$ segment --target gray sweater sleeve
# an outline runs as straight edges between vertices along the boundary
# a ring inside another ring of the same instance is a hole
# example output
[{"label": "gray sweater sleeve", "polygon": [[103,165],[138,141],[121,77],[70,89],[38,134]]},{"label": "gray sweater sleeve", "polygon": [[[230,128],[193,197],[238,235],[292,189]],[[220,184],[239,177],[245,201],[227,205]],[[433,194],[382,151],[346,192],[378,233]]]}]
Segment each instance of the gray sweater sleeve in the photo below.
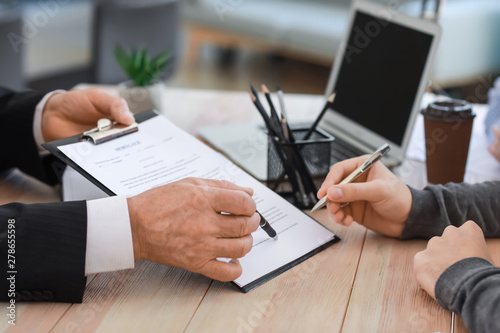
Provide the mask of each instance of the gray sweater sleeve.
[{"label": "gray sweater sleeve", "polygon": [[500,268],[494,266],[484,259],[475,257],[464,259],[450,266],[439,278],[436,284],[435,289],[436,299],[440,305],[450,310],[455,311],[460,314],[467,327],[473,332],[500,332]]},{"label": "gray sweater sleeve", "polygon": [[410,187],[413,199],[413,205],[400,239],[421,238],[430,238],[434,236],[440,236],[447,226],[453,225],[458,227],[468,220],[473,220],[481,227],[486,237],[500,237],[500,181],[474,184],[460,183],[449,183],[445,185],[429,185],[423,190],[417,190]]},{"label": "gray sweater sleeve", "polygon": [[[430,185],[421,191],[410,188],[413,199],[413,204],[408,220],[402,233],[401,239],[420,238],[430,238],[434,236],[440,236],[447,226],[453,225],[458,227],[468,220],[473,220],[481,227],[486,237],[500,237],[500,182],[486,182],[477,184],[459,184],[451,183],[444,185]],[[439,278],[435,287],[436,298],[441,306],[457,312],[462,318],[467,327],[473,332],[500,332],[500,268],[492,266],[488,261],[480,258],[468,258],[460,261],[447,268]]]}]

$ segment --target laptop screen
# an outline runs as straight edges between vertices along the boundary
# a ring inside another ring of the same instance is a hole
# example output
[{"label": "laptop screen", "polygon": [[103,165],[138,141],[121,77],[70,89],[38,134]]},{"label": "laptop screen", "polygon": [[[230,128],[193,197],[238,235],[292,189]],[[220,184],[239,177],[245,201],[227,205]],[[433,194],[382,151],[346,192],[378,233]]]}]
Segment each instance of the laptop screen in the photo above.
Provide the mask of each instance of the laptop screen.
[{"label": "laptop screen", "polygon": [[332,91],[336,91],[336,97],[332,108],[337,112],[397,144],[401,145],[418,91],[433,39],[432,35],[403,26],[393,22],[388,22],[361,12],[357,11],[355,16],[335,85]]}]

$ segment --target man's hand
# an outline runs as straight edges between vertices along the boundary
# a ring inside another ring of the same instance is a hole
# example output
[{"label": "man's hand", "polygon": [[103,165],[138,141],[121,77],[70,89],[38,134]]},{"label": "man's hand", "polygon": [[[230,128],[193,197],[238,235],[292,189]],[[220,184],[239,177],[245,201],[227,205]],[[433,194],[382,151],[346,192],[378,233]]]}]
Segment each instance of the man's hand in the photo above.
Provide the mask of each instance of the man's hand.
[{"label": "man's hand", "polygon": [[500,128],[497,126],[493,126],[492,129],[492,133],[494,134],[495,138],[494,142],[488,147],[489,152],[499,161],[500,161]]},{"label": "man's hand", "polygon": [[484,236],[482,231],[478,225],[472,221],[468,221],[459,227],[448,226],[440,237],[433,237],[428,241],[427,249],[416,254],[414,260],[414,274],[417,281],[421,288],[425,290],[429,295],[435,298],[435,286],[440,275],[449,267],[453,264],[463,259],[471,257],[480,257],[492,262],[490,254],[485,242]]},{"label": "man's hand", "polygon": [[42,133],[43,137],[46,142],[79,134],[96,126],[98,120],[102,118],[107,118],[129,126],[134,120],[133,116],[124,100],[120,98],[114,97],[102,91],[95,89],[88,89],[86,90],[74,90],[64,93],[57,93],[50,97],[45,106],[42,115]]},{"label": "man's hand", "polygon": [[[327,177],[318,192],[318,199],[328,194],[328,210],[335,222],[349,226],[355,221],[376,232],[393,237],[400,237],[412,206],[412,199],[410,189],[404,184],[380,162],[375,163],[369,170],[356,179],[354,183],[337,185],[341,181],[366,160],[369,156],[362,156],[337,163],[333,165]],[[350,203],[344,206],[343,203]]]},{"label": "man's hand", "polygon": [[146,259],[170,266],[180,267],[222,281],[232,281],[241,275],[242,269],[238,260],[234,259],[227,263],[215,259],[220,257],[231,258],[241,258],[251,250],[253,243],[251,233],[258,229],[260,218],[256,211],[256,204],[252,198],[253,190],[224,181],[189,178],[150,190],[128,199],[135,259]]}]

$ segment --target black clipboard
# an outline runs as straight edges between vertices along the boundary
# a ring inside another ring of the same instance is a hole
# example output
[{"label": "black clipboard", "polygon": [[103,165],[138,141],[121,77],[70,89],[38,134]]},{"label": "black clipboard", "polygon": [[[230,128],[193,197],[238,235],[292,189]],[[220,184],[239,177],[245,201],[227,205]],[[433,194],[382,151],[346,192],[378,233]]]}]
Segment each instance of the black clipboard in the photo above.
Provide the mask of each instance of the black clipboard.
[{"label": "black clipboard", "polygon": [[[76,163],[60,151],[58,147],[70,144],[77,143],[82,141],[82,134],[42,144],[43,147],[63,162],[70,166],[108,195],[113,196],[116,194],[100,182]],[[263,276],[241,287],[234,282],[231,282],[244,293],[246,293],[271,280],[279,275],[296,266],[318,253],[341,240],[335,233],[334,238],[324,244],[286,264]],[[139,123],[160,115],[156,110],[148,110],[134,116],[137,123]],[[309,215],[308,218],[312,219]],[[319,222],[313,219],[317,223]],[[303,214],[308,215],[303,212]]]},{"label": "black clipboard", "polygon": [[[298,258],[288,263],[265,275],[242,287],[233,282],[243,293],[246,293],[269,281],[301,263],[326,249],[332,245],[342,240],[335,234],[333,239],[326,243],[309,252]],[[314,220],[318,223],[320,222]]]}]

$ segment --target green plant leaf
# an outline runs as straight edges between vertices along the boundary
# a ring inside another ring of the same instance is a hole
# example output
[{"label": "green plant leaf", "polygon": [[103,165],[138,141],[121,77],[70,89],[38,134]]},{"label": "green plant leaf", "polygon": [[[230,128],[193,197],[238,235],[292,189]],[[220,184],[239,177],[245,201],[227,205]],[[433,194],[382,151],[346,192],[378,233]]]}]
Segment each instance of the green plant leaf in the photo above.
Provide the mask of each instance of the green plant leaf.
[{"label": "green plant leaf", "polygon": [[151,61],[154,64],[161,63],[166,61],[171,51],[171,47],[168,47],[166,50],[156,57]]},{"label": "green plant leaf", "polygon": [[126,52],[120,45],[116,45],[114,52],[115,56],[116,59],[120,67],[129,75],[129,71],[130,61],[128,54]]},{"label": "green plant leaf", "polygon": [[134,61],[134,69],[139,70],[141,69],[142,63],[143,54],[143,50],[142,49],[138,51],[133,61]]},{"label": "green plant leaf", "polygon": [[119,65],[130,78],[136,86],[145,86],[153,84],[161,75],[171,63],[173,61],[169,56],[171,52],[171,48],[170,47],[160,54],[151,60],[145,46],[139,49],[131,48],[128,54],[120,45],[116,45],[114,54]]},{"label": "green plant leaf", "polygon": [[142,62],[141,67],[144,68],[148,68],[150,65],[150,61],[149,56],[146,49],[147,48],[143,48],[142,53],[143,51],[142,58]]}]

